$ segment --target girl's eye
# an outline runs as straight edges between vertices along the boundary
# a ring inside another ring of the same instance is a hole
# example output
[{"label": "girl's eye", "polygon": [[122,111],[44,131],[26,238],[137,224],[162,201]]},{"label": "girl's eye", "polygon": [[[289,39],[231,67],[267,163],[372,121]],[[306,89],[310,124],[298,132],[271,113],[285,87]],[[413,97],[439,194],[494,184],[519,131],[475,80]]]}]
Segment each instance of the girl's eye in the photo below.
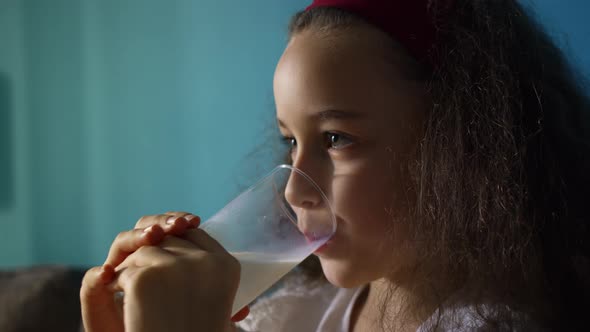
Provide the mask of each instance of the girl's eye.
[{"label": "girl's eye", "polygon": [[327,146],[332,149],[342,149],[347,147],[353,143],[352,139],[346,136],[346,135],[335,133],[329,132],[325,134],[326,136]]},{"label": "girl's eye", "polygon": [[[339,149],[343,149],[353,144],[355,142],[351,138],[346,135],[330,132],[324,133],[325,141],[325,146],[329,149],[333,149],[337,150]],[[297,148],[297,140],[293,137],[288,137],[283,137],[283,141],[288,147],[292,152]]]},{"label": "girl's eye", "polygon": [[295,138],[291,137],[287,138],[286,139],[286,140],[290,147],[293,148],[297,146],[297,142]]},{"label": "girl's eye", "polygon": [[297,146],[297,142],[295,138],[293,137],[285,137],[287,136],[283,137],[283,142],[291,149],[296,147]]}]

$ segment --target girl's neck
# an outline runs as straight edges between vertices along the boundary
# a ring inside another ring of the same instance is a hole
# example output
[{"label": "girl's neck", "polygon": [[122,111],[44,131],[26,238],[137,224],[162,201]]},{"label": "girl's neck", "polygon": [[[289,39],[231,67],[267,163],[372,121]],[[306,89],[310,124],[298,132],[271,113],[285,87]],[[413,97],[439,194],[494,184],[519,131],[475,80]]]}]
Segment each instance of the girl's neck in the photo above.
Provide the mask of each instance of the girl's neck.
[{"label": "girl's neck", "polygon": [[[416,303],[420,300],[417,294],[402,287],[397,287],[393,286],[394,292],[391,293],[392,283],[388,280],[384,278],[372,281],[359,297],[354,305],[351,315],[350,328],[350,332],[359,332],[388,330],[401,331],[416,331],[419,326],[434,312],[434,309],[430,310],[420,310],[420,312],[411,311],[409,308],[414,307],[409,303]],[[387,305],[383,306],[384,301],[387,301]],[[389,298],[387,294],[392,294]],[[386,325],[382,326],[383,321]]]}]

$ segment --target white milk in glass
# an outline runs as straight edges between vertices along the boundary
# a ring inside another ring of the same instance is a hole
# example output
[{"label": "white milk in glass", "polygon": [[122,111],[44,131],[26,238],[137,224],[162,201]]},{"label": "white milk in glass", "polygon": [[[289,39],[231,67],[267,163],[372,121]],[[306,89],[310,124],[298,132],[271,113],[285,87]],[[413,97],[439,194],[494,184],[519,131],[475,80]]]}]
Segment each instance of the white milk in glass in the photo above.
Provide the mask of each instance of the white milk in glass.
[{"label": "white milk in glass", "polygon": [[236,313],[245,306],[247,305],[276,282],[306,257],[294,258],[282,258],[276,255],[262,253],[242,252],[232,252],[231,254],[241,263],[241,272],[239,285],[232,309],[232,315]]}]

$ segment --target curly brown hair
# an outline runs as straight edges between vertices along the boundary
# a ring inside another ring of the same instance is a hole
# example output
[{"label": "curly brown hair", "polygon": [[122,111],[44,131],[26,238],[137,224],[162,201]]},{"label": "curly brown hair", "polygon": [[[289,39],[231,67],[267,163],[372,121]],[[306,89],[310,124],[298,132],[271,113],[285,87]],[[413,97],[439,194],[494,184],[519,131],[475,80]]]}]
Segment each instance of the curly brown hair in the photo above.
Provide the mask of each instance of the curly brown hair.
[{"label": "curly brown hair", "polygon": [[[434,68],[415,64],[414,78],[426,81],[433,102],[415,162],[407,166],[407,175],[412,176],[418,203],[412,209],[411,223],[415,241],[420,243],[421,264],[417,268],[416,284],[428,285],[434,276],[444,279],[447,290],[430,288],[428,299],[440,309],[462,302],[476,305],[497,303],[509,305],[510,312],[480,310],[483,319],[493,326],[510,329],[511,311],[523,312],[540,324],[552,329],[582,329],[584,308],[590,308],[588,218],[584,200],[590,198],[590,130],[590,100],[582,90],[581,79],[542,28],[515,0],[456,0],[451,8],[439,5],[448,1],[432,1],[428,3],[433,17],[444,23],[438,26],[438,40],[431,53],[438,65]],[[334,8],[316,8],[295,14],[289,26],[289,36],[307,29],[341,29],[367,23],[354,14]],[[317,261],[312,259],[305,264],[318,272]],[[417,309],[421,303],[412,303],[407,308]],[[455,295],[454,303],[448,298],[449,290]],[[392,287],[389,298],[396,293]]]}]

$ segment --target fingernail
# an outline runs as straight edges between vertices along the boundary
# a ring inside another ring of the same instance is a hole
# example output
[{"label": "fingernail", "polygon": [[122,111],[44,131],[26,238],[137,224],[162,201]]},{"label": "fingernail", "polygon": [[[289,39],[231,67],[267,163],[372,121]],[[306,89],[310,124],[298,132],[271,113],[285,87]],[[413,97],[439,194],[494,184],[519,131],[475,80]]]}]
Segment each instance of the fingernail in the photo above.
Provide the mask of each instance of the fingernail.
[{"label": "fingernail", "polygon": [[195,216],[191,214],[187,214],[189,215],[185,215],[184,217],[187,221],[191,222],[190,221],[195,218]]},{"label": "fingernail", "polygon": [[166,220],[166,224],[169,224],[170,225],[174,223],[176,219],[177,220],[178,218],[176,217],[171,217]]},{"label": "fingernail", "polygon": [[148,227],[143,230],[143,233],[147,233],[153,230],[153,225]]}]

